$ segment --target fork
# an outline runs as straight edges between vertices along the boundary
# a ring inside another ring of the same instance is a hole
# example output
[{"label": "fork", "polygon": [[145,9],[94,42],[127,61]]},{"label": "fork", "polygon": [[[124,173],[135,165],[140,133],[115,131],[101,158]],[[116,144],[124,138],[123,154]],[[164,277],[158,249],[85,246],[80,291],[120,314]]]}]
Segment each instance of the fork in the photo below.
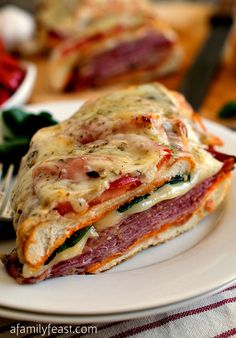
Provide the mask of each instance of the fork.
[{"label": "fork", "polygon": [[12,217],[12,213],[10,203],[10,198],[13,185],[13,180],[14,166],[12,163],[8,168],[5,176],[3,178],[3,165],[4,164],[0,163],[0,240],[4,240],[14,238],[15,236],[15,232],[13,226]]}]

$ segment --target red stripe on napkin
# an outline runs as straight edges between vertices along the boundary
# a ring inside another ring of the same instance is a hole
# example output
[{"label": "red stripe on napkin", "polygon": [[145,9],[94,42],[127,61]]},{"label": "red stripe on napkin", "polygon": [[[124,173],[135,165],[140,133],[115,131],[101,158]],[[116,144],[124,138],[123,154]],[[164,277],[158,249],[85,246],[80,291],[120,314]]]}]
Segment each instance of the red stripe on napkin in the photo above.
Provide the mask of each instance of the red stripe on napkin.
[{"label": "red stripe on napkin", "polygon": [[190,316],[204,312],[209,311],[228,303],[232,303],[236,302],[236,297],[225,299],[224,300],[205,306],[179,313],[173,314],[175,315],[168,316],[160,320],[141,326],[133,328],[111,337],[109,338],[124,338],[132,336],[136,334],[142,333],[142,332],[159,327],[168,323],[179,319],[185,317]]},{"label": "red stripe on napkin", "polygon": [[227,288],[220,292],[224,292],[229,291],[235,289],[236,289],[236,285],[234,285],[232,286]]},{"label": "red stripe on napkin", "polygon": [[214,338],[227,338],[232,336],[236,334],[236,328],[229,330],[221,333],[221,334],[214,336]]}]

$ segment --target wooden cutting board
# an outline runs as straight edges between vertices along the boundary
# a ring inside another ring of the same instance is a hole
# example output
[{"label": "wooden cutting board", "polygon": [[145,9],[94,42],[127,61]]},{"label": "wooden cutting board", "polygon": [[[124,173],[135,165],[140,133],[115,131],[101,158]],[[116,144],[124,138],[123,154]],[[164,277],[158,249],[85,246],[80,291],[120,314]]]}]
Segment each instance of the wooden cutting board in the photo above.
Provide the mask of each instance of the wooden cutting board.
[{"label": "wooden cutting board", "polygon": [[[192,63],[197,52],[206,38],[209,30],[208,22],[208,18],[212,10],[211,6],[202,4],[182,3],[171,4],[169,3],[160,3],[155,6],[159,15],[169,22],[178,33],[184,50],[184,59],[180,70],[174,74],[159,79],[159,81],[171,89],[177,89],[180,82],[188,67]],[[234,73],[231,67],[225,63],[222,58],[222,62],[213,80],[202,108],[200,112],[206,117],[222,123],[229,123],[229,121],[222,121],[217,118],[217,114],[220,108],[226,103],[231,100],[236,100],[236,72]],[[49,85],[47,58],[34,58],[30,60],[37,64],[38,68],[38,75],[34,91],[30,102],[35,102],[77,99],[95,97],[103,93],[114,90],[114,87],[96,90],[83,91],[79,93],[73,93],[69,94],[53,92]],[[236,126],[236,119],[229,124]]]}]

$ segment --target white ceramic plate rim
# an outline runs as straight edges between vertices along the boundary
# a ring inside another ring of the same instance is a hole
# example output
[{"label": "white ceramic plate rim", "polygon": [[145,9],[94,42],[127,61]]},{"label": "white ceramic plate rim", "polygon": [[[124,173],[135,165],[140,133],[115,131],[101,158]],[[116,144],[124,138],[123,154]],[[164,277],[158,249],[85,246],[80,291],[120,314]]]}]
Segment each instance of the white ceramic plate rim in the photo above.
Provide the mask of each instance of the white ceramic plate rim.
[{"label": "white ceramic plate rim", "polygon": [[235,279],[217,288],[210,291],[192,298],[182,301],[168,305],[151,308],[143,309],[145,310],[127,312],[115,313],[110,313],[98,315],[99,314],[67,314],[67,315],[33,311],[28,311],[24,309],[16,309],[8,307],[0,307],[0,314],[2,317],[15,319],[22,320],[41,322],[47,322],[64,324],[68,323],[72,324],[97,323],[125,320],[135,319],[162,313],[169,311],[175,310],[181,307],[189,305],[196,301],[203,299],[212,295],[225,289],[235,282]]},{"label": "white ceramic plate rim", "polygon": [[[200,242],[189,250],[161,263],[127,271],[118,271],[114,273],[107,273],[94,276],[74,276],[59,278],[34,285],[26,286],[19,286],[0,269],[0,278],[3,282],[0,297],[0,314],[12,313],[12,315],[27,318],[30,312],[33,316],[39,316],[42,320],[49,319],[69,321],[99,320],[100,321],[140,317],[147,314],[160,312],[175,308],[192,300],[215,292],[233,281],[236,277],[236,270],[231,263],[236,257],[236,248],[232,240],[236,234],[236,229],[234,225],[235,208],[233,202],[236,198],[236,176],[234,175],[232,188],[229,194],[224,214],[221,219],[220,224]],[[208,128],[225,140],[224,150],[231,153],[235,153],[234,145],[236,140],[236,134],[225,128],[210,121],[206,121]],[[78,101],[70,102],[48,103],[28,106],[30,110],[60,110],[67,111],[69,115],[82,103]],[[76,290],[79,294],[73,294],[72,290]],[[9,297],[2,297],[6,292]],[[87,294],[79,295],[80,291]],[[24,299],[29,299],[26,305]],[[97,290],[100,295],[95,295]]]}]

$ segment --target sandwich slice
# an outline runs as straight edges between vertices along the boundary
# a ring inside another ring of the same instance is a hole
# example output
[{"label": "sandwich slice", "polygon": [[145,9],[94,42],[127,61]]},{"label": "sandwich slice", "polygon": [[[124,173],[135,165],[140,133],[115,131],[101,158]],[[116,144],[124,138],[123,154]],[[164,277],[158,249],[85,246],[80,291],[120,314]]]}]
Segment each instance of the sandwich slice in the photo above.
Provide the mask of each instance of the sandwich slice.
[{"label": "sandwich slice", "polygon": [[211,212],[223,201],[230,184],[232,171],[236,157],[216,152],[214,146],[223,144],[219,138],[207,132],[199,116],[195,114],[181,95],[170,91],[155,83],[130,88],[86,102],[76,114],[58,125],[42,129],[33,136],[29,150],[22,160],[20,171],[12,199],[14,214],[14,224],[17,236],[16,250],[2,258],[4,264],[8,273],[20,283],[33,283],[49,278],[73,274],[96,273],[109,269],[144,249],[171,239],[192,228],[204,217]]},{"label": "sandwich slice", "polygon": [[[49,31],[55,32],[47,35],[50,42],[56,34],[56,44],[48,43],[54,45],[50,61],[51,84],[54,89],[60,91],[76,91],[88,88],[120,83],[131,83],[144,82],[161,76],[177,69],[182,59],[182,52],[177,35],[169,25],[158,17],[154,5],[146,1],[123,0],[113,1],[109,0],[92,2],[84,0],[79,2],[73,13],[64,11],[47,10],[42,17],[45,24],[46,19],[55,17],[51,14],[67,13],[67,17],[63,20],[59,15],[59,20],[48,20]],[[65,8],[72,9],[64,4]]]},{"label": "sandwich slice", "polygon": [[156,10],[149,0],[91,0],[39,0],[37,3],[37,10],[36,15],[39,32],[39,37],[48,49],[53,49],[60,43],[75,36],[75,35],[82,34],[88,29],[99,29],[100,32],[104,32],[115,26],[118,21],[127,25],[132,25],[134,21],[138,21],[139,17],[152,15]]}]

